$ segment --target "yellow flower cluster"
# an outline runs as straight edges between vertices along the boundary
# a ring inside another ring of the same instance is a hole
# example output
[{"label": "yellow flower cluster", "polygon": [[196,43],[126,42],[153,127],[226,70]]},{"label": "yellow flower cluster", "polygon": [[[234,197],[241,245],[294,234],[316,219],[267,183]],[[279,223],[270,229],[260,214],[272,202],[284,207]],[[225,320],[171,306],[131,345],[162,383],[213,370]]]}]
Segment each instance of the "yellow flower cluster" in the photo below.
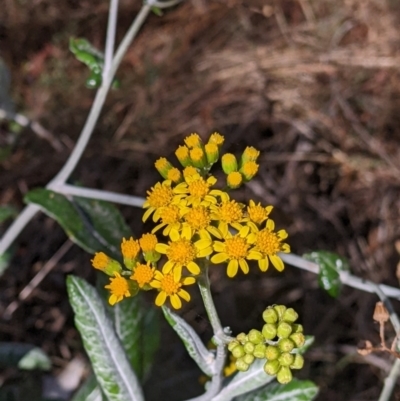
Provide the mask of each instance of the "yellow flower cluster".
[{"label": "yellow flower cluster", "polygon": [[[156,225],[151,233],[144,234],[139,240],[123,239],[121,248],[124,264],[128,270],[124,270],[120,264],[103,253],[96,253],[92,262],[93,266],[111,276],[110,284],[105,287],[110,290],[109,304],[114,304],[126,297],[135,295],[139,289],[147,290],[154,289],[158,291],[155,303],[161,307],[168,298],[175,310],[182,306],[181,300],[190,301],[190,294],[181,287],[195,283],[197,275],[201,273],[205,263],[221,264],[227,263],[227,276],[234,277],[240,268],[246,275],[249,271],[248,261],[257,260],[261,271],[267,271],[270,262],[279,272],[285,268],[278,252],[290,252],[289,245],[283,242],[288,236],[285,230],[275,231],[274,221],[268,218],[273,206],[264,206],[251,200],[247,206],[230,198],[227,190],[237,188],[254,177],[258,170],[257,158],[260,152],[252,147],[247,147],[238,161],[233,154],[224,154],[221,158],[222,169],[226,175],[226,190],[216,188],[217,178],[209,173],[211,168],[219,159],[224,137],[218,133],[213,133],[205,144],[198,134],[194,133],[185,138],[184,144],[178,147],[175,154],[181,166],[177,168],[165,158],[158,159],[155,163],[156,168],[164,180],[155,184],[147,193],[144,209],[143,222],[151,218]],[[155,233],[162,233],[165,239],[159,242]]]}]

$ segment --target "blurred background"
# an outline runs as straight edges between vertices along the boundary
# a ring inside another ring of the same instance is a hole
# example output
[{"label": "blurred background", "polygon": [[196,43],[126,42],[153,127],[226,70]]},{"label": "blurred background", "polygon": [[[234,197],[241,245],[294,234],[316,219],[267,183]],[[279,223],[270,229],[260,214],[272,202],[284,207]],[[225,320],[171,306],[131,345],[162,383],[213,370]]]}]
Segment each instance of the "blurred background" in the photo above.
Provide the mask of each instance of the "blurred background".
[{"label": "blurred background", "polygon": [[[197,132],[205,139],[216,130],[226,136],[225,150],[239,155],[246,145],[261,149],[259,175],[235,196],[240,201],[251,199],[275,206],[272,216],[278,227],[287,229],[292,252],[299,255],[316,250],[329,250],[349,259],[353,275],[397,287],[400,240],[400,4],[393,0],[188,0],[159,16],[152,14],[128,51],[117,74],[121,87],[110,92],[96,131],[70,181],[86,186],[141,196],[159,179],[153,163],[161,155],[175,161],[174,150],[190,132]],[[74,146],[96,93],[84,86],[90,71],[68,51],[69,37],[84,37],[101,50],[104,45],[109,3],[104,0],[33,0],[0,0],[0,56],[11,77],[2,76],[0,101],[2,110],[20,112],[47,130],[40,137],[31,126],[19,130],[7,120],[0,121],[0,203],[22,209],[24,193],[36,187],[43,187],[59,171]],[[313,379],[321,388],[318,400],[376,400],[393,361],[386,355],[359,356],[355,350],[363,339],[379,344],[378,327],[371,319],[377,296],[345,287],[336,300],[318,288],[316,276],[287,265],[282,275],[271,270],[262,275],[255,267],[249,275],[228,279],[223,268],[213,269],[211,278],[215,299],[223,324],[230,326],[235,334],[260,326],[262,310],[269,304],[284,303],[297,309],[307,334],[315,335],[315,344],[306,355],[306,366],[296,377]],[[90,256],[76,246],[68,247],[42,282],[20,301],[19,294],[40,270],[64,246],[68,238],[55,221],[39,213],[17,239],[10,265],[0,278],[0,341],[32,343],[46,351],[53,362],[49,377],[59,377],[73,362],[86,360],[66,294],[65,277],[69,272],[93,281]],[[181,399],[201,393],[200,374],[171,330],[164,323],[161,347],[152,377],[159,385],[146,388],[149,399]],[[207,342],[212,334],[195,287],[192,291],[194,299],[181,313]],[[121,39],[140,8],[140,0],[120,0],[117,38]],[[119,207],[136,236],[143,230],[140,209]],[[9,369],[0,371],[2,386],[20,383],[24,373]],[[394,397],[400,400],[400,387]],[[24,390],[17,399],[24,401]],[[190,383],[199,382],[197,389]]]}]

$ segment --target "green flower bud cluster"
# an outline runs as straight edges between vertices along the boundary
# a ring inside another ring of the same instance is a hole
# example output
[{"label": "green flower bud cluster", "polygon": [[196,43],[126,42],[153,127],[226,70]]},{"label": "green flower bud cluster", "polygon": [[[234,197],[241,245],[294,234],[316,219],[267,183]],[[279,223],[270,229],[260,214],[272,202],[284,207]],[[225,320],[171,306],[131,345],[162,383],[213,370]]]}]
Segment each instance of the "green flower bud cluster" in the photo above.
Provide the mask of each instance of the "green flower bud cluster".
[{"label": "green flower bud cluster", "polygon": [[250,330],[248,334],[241,333],[232,341],[228,345],[228,349],[236,359],[236,368],[240,371],[247,371],[256,358],[261,359],[267,359],[263,369],[268,375],[277,375],[277,381],[282,384],[286,384],[292,380],[291,369],[302,369],[304,362],[304,358],[297,351],[298,348],[304,345],[305,341],[302,325],[294,323],[298,319],[298,315],[293,308],[288,308],[283,305],[276,305],[267,308],[263,313],[263,319],[265,323],[261,331],[254,329]]}]

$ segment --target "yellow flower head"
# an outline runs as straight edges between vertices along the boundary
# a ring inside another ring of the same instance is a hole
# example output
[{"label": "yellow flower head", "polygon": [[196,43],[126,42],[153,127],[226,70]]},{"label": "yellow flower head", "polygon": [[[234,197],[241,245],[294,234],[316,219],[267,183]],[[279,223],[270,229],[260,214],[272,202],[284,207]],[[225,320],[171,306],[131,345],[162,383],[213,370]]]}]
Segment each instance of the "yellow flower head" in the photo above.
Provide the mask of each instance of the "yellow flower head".
[{"label": "yellow flower head", "polygon": [[202,143],[202,141],[200,137],[197,133],[192,133],[184,139],[185,144],[190,148],[201,147]]},{"label": "yellow flower head", "polygon": [[147,192],[148,195],[143,205],[143,208],[147,209],[143,216],[143,221],[146,221],[151,214],[155,211],[164,206],[170,204],[173,198],[173,192],[171,188],[171,182],[167,180],[162,182],[163,183],[158,183]]},{"label": "yellow flower head", "polygon": [[94,257],[91,261],[93,267],[104,272],[105,273],[110,276],[114,276],[114,272],[118,272],[118,273],[122,271],[122,267],[119,263],[119,262],[111,258],[103,252],[99,252],[95,253]]},{"label": "yellow flower head", "polygon": [[239,231],[242,229],[242,225],[240,224],[243,219],[244,215],[243,210],[243,205],[239,203],[234,200],[230,200],[228,195],[225,193],[221,199],[221,203],[217,205],[210,205],[211,212],[211,220],[218,220],[218,228],[221,232],[224,237],[228,234],[228,226],[230,225]]},{"label": "yellow flower head", "polygon": [[211,225],[211,215],[209,209],[201,205],[191,208],[183,208],[183,217],[184,221],[182,231],[184,233],[188,230],[187,237],[192,237],[195,233],[199,234],[201,238],[207,238],[211,239],[210,233],[211,234],[218,238],[221,238],[221,234],[219,230],[215,227]]},{"label": "yellow flower head", "polygon": [[182,299],[189,302],[191,298],[189,293],[181,288],[184,285],[191,285],[195,283],[195,278],[191,277],[181,278],[177,279],[172,273],[164,274],[157,270],[155,273],[155,279],[149,284],[154,288],[158,289],[159,293],[156,298],[155,303],[158,306],[162,306],[165,302],[168,297],[171,304],[174,309],[180,309],[182,306],[181,298]]},{"label": "yellow flower head", "polygon": [[177,195],[177,199],[183,200],[187,205],[191,205],[196,206],[200,204],[208,205],[217,202],[215,196],[220,194],[222,192],[219,190],[211,190],[210,188],[216,183],[217,179],[213,176],[211,176],[206,180],[198,174],[194,174],[185,177],[185,182],[179,184],[175,187],[173,191]]},{"label": "yellow flower head", "polygon": [[140,246],[138,241],[133,239],[131,236],[129,240],[127,240],[124,238],[122,239],[121,248],[121,252],[124,258],[131,259],[136,259],[140,251]]},{"label": "yellow flower head", "polygon": [[121,301],[125,297],[130,297],[131,295],[129,286],[128,281],[124,278],[117,272],[114,273],[115,278],[110,278],[111,283],[107,285],[103,288],[109,289],[111,293],[109,300],[110,305],[113,305]]},{"label": "yellow flower head", "polygon": [[224,142],[224,136],[223,136],[217,132],[215,132],[210,136],[209,141],[209,143],[213,143],[217,145],[219,148]]},{"label": "yellow flower head", "polygon": [[237,274],[239,266],[246,275],[249,271],[247,260],[251,260],[258,256],[258,254],[249,249],[254,242],[255,235],[249,232],[249,227],[243,227],[238,234],[233,235],[228,231],[224,241],[214,241],[213,247],[216,254],[211,257],[211,262],[217,264],[225,262],[228,262],[227,271],[228,277],[233,277]]},{"label": "yellow flower head", "polygon": [[279,230],[278,232],[274,232],[275,225],[272,219],[268,219],[265,228],[256,233],[256,239],[254,248],[251,250],[257,255],[254,259],[258,260],[259,267],[261,271],[266,271],[269,266],[269,261],[271,261],[273,265],[278,271],[282,271],[285,268],[282,260],[277,254],[278,252],[289,253],[290,251],[290,246],[282,241],[287,238],[288,234],[285,230]]},{"label": "yellow flower head", "polygon": [[209,256],[212,252],[212,241],[209,239],[201,239],[195,242],[192,241],[190,237],[185,237],[183,232],[181,235],[179,232],[171,231],[170,235],[171,239],[168,244],[158,243],[156,246],[156,251],[167,256],[168,260],[163,267],[162,271],[166,274],[173,270],[176,280],[180,279],[183,267],[187,268],[191,274],[196,275],[200,274],[200,266],[194,261],[198,258]]},{"label": "yellow flower head", "polygon": [[131,275],[130,279],[135,280],[138,284],[141,289],[145,286],[150,284],[154,277],[155,267],[151,267],[148,262],[147,264],[137,264],[132,275]]},{"label": "yellow flower head", "polygon": [[144,259],[148,262],[156,262],[160,259],[161,255],[155,250],[155,247],[158,241],[156,236],[154,234],[150,233],[146,233],[142,235],[143,236],[139,239],[139,243],[144,255]]},{"label": "yellow flower head", "polygon": [[151,233],[154,233],[161,228],[164,227],[166,228],[163,231],[163,235],[169,235],[171,230],[179,230],[181,224],[180,220],[181,214],[180,209],[177,205],[171,204],[162,208],[158,209],[154,216],[154,220],[160,217],[162,222],[153,229]]},{"label": "yellow flower head", "polygon": [[256,206],[255,201],[251,200],[249,201],[249,205],[247,208],[248,219],[257,225],[259,225],[265,221],[267,219],[273,208],[273,206],[269,206],[263,207],[259,202]]},{"label": "yellow flower head", "polygon": [[146,233],[142,235],[142,236],[139,240],[139,242],[140,246],[144,253],[145,252],[150,252],[155,250],[155,247],[157,243],[157,238],[154,234]]},{"label": "yellow flower head", "polygon": [[192,166],[186,166],[183,171],[183,175],[185,179],[190,176],[197,175],[198,175],[198,169]]}]

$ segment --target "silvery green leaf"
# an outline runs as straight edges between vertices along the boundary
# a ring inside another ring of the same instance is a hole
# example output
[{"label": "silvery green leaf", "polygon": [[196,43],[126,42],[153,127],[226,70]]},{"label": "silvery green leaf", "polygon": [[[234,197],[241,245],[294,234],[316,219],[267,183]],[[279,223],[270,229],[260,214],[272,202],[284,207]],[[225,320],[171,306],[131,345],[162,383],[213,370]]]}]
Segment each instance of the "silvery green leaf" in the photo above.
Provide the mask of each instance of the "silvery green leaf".
[{"label": "silvery green leaf", "polygon": [[263,369],[263,364],[264,366],[266,360],[256,359],[247,372],[238,372],[228,384],[221,390],[219,394],[212,399],[212,401],[231,401],[233,398],[254,390],[264,386],[272,381],[276,377],[267,375]]},{"label": "silvery green leaf", "polygon": [[180,317],[164,305],[162,308],[165,318],[181,339],[189,354],[203,372],[208,376],[212,376],[215,370],[214,363],[214,356],[205,346],[193,328]]},{"label": "silvery green leaf", "polygon": [[145,308],[139,295],[124,300],[110,309],[114,320],[114,324],[117,334],[121,341],[133,369],[141,381],[143,381],[152,364],[155,351],[157,350],[160,336],[157,316],[154,309]]},{"label": "silvery green leaf", "polygon": [[67,279],[67,286],[70,302],[75,313],[75,323],[82,337],[85,349],[91,361],[94,372],[98,383],[109,401],[144,401],[142,391],[137,378],[132,369],[121,344],[116,334],[111,320],[106,313],[105,307],[100,297],[92,286],[82,279],[71,275]]},{"label": "silvery green leaf", "polygon": [[75,394],[71,400],[72,401],[106,401],[102,394],[99,386],[97,382],[96,377],[92,374],[81,386]]},{"label": "silvery green leaf", "polygon": [[318,388],[312,381],[302,381],[294,379],[289,383],[284,385],[275,382],[270,384],[263,388],[242,396],[235,399],[235,401],[307,401],[311,401],[318,395]]}]

